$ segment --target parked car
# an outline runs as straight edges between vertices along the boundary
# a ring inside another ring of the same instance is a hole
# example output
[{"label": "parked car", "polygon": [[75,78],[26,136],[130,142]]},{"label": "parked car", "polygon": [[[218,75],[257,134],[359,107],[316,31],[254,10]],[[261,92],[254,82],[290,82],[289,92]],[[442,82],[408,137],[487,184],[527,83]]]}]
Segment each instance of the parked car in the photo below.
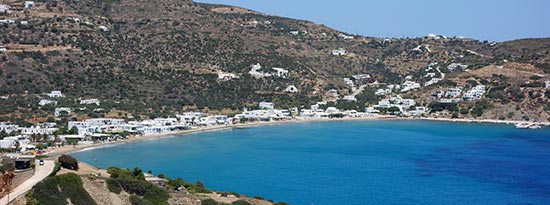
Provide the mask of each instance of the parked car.
[{"label": "parked car", "polygon": [[44,160],[40,160],[39,163],[40,166],[44,165]]}]

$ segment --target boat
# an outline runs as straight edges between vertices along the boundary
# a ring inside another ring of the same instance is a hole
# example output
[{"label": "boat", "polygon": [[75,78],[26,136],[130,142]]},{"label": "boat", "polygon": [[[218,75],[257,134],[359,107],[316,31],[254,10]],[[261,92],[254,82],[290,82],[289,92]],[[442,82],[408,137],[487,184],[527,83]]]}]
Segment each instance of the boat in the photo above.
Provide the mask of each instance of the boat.
[{"label": "boat", "polygon": [[522,123],[517,123],[515,126],[516,128],[521,129],[540,129],[541,127],[540,125],[536,123],[531,123],[526,122]]}]

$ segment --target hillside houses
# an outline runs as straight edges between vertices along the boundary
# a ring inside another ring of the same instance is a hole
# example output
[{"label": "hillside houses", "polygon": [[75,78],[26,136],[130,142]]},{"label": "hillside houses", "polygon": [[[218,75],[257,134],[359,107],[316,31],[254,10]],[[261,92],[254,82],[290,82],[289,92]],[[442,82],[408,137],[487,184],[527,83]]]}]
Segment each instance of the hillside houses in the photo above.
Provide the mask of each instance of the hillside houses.
[{"label": "hillside houses", "polygon": [[256,78],[260,78],[269,77],[273,76],[281,78],[286,78],[290,77],[289,72],[288,70],[281,68],[273,67],[272,70],[274,71],[270,72],[267,72],[261,71],[262,67],[259,63],[255,65],[254,65],[249,72],[250,75]]},{"label": "hillside houses", "polygon": [[449,71],[460,70],[458,69],[463,70],[464,70],[468,68],[468,65],[466,65],[458,63],[451,63],[451,64],[447,66],[447,68]]},{"label": "hillside houses", "polygon": [[240,77],[236,75],[236,74],[224,72],[223,71],[219,71],[217,72],[218,78],[218,80],[224,81],[228,81],[233,79],[237,79]]},{"label": "hillside houses", "polygon": [[478,85],[469,90],[462,96],[464,100],[471,101],[473,101],[481,99],[485,93],[486,89],[486,86],[484,85]]},{"label": "hillside houses", "polygon": [[94,104],[98,106],[100,105],[100,100],[98,99],[88,99],[84,100],[81,100],[80,103],[82,105],[87,105]]},{"label": "hillside houses", "polygon": [[42,106],[44,106],[50,104],[56,105],[57,103],[57,101],[47,100],[48,99],[43,99],[39,101],[39,105]]},{"label": "hillside houses", "polygon": [[408,91],[417,89],[421,87],[419,83],[412,81],[408,81],[408,80],[401,84],[402,89],[401,87],[401,92],[406,92]]},{"label": "hillside houses", "polygon": [[274,109],[274,103],[270,102],[260,102],[259,104],[259,108],[262,109]]},{"label": "hillside houses", "polygon": [[55,91],[52,91],[46,95],[49,96],[51,98],[59,98],[63,97],[63,96],[62,92],[58,90],[53,90]]},{"label": "hillside houses", "polygon": [[346,50],[342,48],[338,48],[340,49],[335,49],[331,51],[332,55],[337,56],[342,56],[346,55]]},{"label": "hillside houses", "polygon": [[70,115],[71,113],[71,109],[66,107],[58,107],[60,108],[55,108],[54,113],[55,117],[58,117],[62,115],[63,114]]},{"label": "hillside houses", "polygon": [[0,13],[10,13],[11,11],[11,7],[8,5],[0,4]]}]

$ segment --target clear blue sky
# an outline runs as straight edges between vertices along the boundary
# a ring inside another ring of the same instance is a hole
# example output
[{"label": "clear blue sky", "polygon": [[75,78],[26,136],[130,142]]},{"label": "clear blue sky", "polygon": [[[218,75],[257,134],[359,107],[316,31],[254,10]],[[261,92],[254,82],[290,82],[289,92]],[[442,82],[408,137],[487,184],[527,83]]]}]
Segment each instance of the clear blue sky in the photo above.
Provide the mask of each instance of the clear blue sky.
[{"label": "clear blue sky", "polygon": [[503,41],[521,38],[529,38],[550,37],[550,0],[399,0],[194,0],[198,2],[233,5],[247,8],[269,14],[307,20],[350,33],[376,37],[411,37],[424,36],[430,33],[441,34],[449,36],[463,36],[480,40]]}]

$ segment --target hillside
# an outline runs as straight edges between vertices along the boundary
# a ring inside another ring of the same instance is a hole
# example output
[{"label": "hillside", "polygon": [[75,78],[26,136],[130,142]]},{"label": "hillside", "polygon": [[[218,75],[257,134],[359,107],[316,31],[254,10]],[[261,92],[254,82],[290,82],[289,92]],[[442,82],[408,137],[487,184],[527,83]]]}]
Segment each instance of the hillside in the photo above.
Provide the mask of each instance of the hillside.
[{"label": "hillside", "polygon": [[[253,108],[261,101],[272,101],[281,108],[305,107],[325,99],[328,89],[337,89],[341,96],[351,94],[354,90],[342,80],[362,73],[370,76],[369,83],[376,82],[380,85],[402,83],[407,76],[420,83],[428,82],[426,68],[436,61],[439,72],[434,77],[447,76],[446,81],[404,93],[426,106],[431,102],[425,99],[432,91],[448,89],[456,84],[469,89],[471,79],[487,86],[489,90],[500,90],[482,100],[489,104],[481,115],[486,118],[527,119],[549,120],[550,109],[548,105],[550,94],[544,87],[544,80],[550,80],[550,39],[527,39],[499,43],[485,42],[457,37],[432,36],[410,39],[382,39],[348,34],[311,22],[268,15],[237,7],[196,3],[189,1],[164,0],[158,1],[116,0],[103,1],[79,0],[42,1],[29,8],[24,8],[21,1],[4,0],[1,4],[11,5],[13,12],[4,14],[0,19],[12,19],[16,22],[3,24],[0,32],[1,44],[8,49],[1,54],[0,91],[2,106],[0,113],[6,120],[25,119],[31,122],[44,121],[53,115],[53,105],[39,106],[38,101],[51,90],[61,90],[66,97],[58,100],[57,107],[70,107],[76,110],[71,116],[81,118],[108,115],[143,117],[167,116],[184,110],[197,108],[205,111],[231,113],[246,107]],[[337,103],[339,107],[362,109],[375,99],[367,97],[372,95],[372,89],[366,89],[354,103]],[[288,70],[288,76],[252,77],[249,72],[254,64],[261,63],[262,71],[274,73],[273,67]],[[79,99],[100,98],[101,106],[89,106],[80,110]],[[476,116],[469,111],[475,106],[474,102],[458,105],[464,117]],[[446,68],[453,64],[468,65],[468,72],[463,69],[450,70]],[[285,92],[285,88],[293,84],[299,90],[295,93]],[[342,55],[333,55],[333,50],[342,48],[346,52]],[[228,80],[219,78],[220,74],[231,74]],[[498,114],[503,109],[508,111],[504,114]]]}]

